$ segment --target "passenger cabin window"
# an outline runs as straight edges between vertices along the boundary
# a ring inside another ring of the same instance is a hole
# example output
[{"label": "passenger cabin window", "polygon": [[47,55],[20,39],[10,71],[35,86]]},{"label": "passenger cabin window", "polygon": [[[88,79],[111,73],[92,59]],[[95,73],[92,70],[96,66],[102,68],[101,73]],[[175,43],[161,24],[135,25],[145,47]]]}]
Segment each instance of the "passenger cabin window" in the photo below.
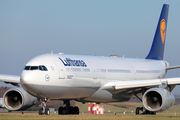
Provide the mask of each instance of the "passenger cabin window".
[{"label": "passenger cabin window", "polygon": [[41,66],[25,66],[24,70],[35,70],[48,71],[48,69],[43,65],[39,65]]}]

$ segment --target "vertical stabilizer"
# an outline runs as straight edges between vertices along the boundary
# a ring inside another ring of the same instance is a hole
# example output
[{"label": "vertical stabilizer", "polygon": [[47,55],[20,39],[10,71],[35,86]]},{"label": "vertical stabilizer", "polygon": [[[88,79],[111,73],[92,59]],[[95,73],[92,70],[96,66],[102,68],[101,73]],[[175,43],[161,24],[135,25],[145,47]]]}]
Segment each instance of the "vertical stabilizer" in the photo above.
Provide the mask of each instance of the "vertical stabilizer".
[{"label": "vertical stabilizer", "polygon": [[164,4],[162,8],[161,14],[159,19],[156,31],[153,42],[151,48],[151,49],[147,57],[145,58],[148,59],[163,60],[164,50],[165,41],[167,26],[168,13],[169,9],[169,5],[165,4]]}]

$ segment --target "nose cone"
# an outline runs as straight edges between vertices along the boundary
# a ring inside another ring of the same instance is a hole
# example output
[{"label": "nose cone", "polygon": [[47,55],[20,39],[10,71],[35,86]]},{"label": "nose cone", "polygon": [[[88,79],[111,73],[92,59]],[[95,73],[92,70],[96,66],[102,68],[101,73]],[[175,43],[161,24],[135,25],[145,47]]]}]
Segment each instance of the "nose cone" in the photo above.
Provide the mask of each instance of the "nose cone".
[{"label": "nose cone", "polygon": [[23,88],[24,89],[28,92],[33,95],[35,95],[36,92],[34,91],[33,84],[35,83],[36,79],[35,80],[36,76],[35,78],[36,73],[34,72],[26,71],[24,70],[21,75],[21,77],[20,81]]},{"label": "nose cone", "polygon": [[32,84],[34,80],[36,72],[35,74],[35,72],[27,71],[23,71],[21,75],[21,80],[20,81],[22,85],[25,84]]}]

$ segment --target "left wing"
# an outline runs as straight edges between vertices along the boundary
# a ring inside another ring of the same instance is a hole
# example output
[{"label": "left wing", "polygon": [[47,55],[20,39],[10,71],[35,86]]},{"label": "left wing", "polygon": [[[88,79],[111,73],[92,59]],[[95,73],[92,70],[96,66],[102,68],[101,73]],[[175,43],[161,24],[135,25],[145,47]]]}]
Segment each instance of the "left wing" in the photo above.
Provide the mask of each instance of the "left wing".
[{"label": "left wing", "polygon": [[[110,91],[108,90],[115,90],[130,89],[143,88],[147,88],[145,87],[149,88],[164,84],[166,82],[167,84],[172,86],[180,84],[180,78],[165,78],[163,79],[157,79],[141,80],[125,80],[127,81],[123,80],[111,80],[106,83],[103,87],[102,89]],[[171,90],[172,91],[174,87],[172,87]]]},{"label": "left wing", "polygon": [[0,81],[2,81],[6,83],[9,83],[15,86],[19,86],[17,85],[20,84],[20,76],[12,75],[8,75],[0,74]]}]

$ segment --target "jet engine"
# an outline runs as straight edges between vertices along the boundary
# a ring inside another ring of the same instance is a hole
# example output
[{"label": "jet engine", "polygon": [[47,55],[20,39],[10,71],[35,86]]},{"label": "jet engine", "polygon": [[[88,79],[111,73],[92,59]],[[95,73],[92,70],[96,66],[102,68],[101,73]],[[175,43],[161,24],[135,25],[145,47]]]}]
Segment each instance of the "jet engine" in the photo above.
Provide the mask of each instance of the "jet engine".
[{"label": "jet engine", "polygon": [[172,106],[175,102],[175,100],[174,96],[171,92],[166,89],[160,88],[152,88],[148,90],[144,93],[142,100],[143,100],[143,105],[148,111],[155,112],[163,111],[167,109]]},{"label": "jet engine", "polygon": [[3,98],[4,106],[9,110],[13,110],[18,111],[25,110],[29,108],[35,104],[36,100],[36,98],[31,95],[24,90],[23,88],[18,87],[16,88],[10,89],[4,93]]}]

